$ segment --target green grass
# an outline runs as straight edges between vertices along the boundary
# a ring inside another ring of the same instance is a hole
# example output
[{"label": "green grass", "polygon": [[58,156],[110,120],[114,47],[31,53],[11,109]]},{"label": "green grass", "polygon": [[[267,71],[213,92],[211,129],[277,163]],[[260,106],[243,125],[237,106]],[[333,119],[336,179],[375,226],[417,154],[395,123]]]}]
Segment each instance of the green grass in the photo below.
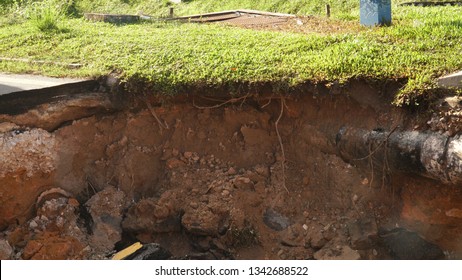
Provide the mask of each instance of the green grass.
[{"label": "green grass", "polygon": [[[60,2],[65,2],[72,7],[73,11],[86,12],[125,13],[135,14],[139,12],[155,16],[167,16],[169,12],[168,6],[175,7],[175,15],[186,15],[226,10],[243,9],[252,9],[301,15],[325,15],[325,5],[329,4],[331,7],[332,16],[336,18],[351,19],[359,18],[359,0],[255,0],[229,0],[225,1],[209,0],[186,0],[179,4],[174,4],[166,0],[66,0]],[[39,2],[44,0],[0,0],[0,6],[10,4],[16,2],[22,3]],[[404,2],[408,2],[408,0],[394,0],[392,5],[397,5]]]},{"label": "green grass", "polygon": [[170,23],[145,23],[130,25],[118,25],[88,22],[80,18],[66,19],[60,31],[52,33],[41,32],[29,21],[0,24],[0,57],[52,61],[63,63],[82,63],[83,67],[76,69],[69,69],[59,65],[4,61],[0,61],[0,72],[24,72],[58,76],[99,76],[114,71],[121,72],[127,81],[143,81],[156,93],[181,93],[186,87],[233,85],[243,83],[270,83],[282,90],[302,84],[307,81],[344,81],[355,78],[376,79],[408,79],[408,84],[401,90],[401,98],[420,94],[434,87],[437,76],[462,68],[462,7],[419,8],[413,7],[399,7],[394,11],[393,26],[385,28],[364,28],[359,32],[333,35],[323,34],[303,34],[248,30],[224,26]]}]

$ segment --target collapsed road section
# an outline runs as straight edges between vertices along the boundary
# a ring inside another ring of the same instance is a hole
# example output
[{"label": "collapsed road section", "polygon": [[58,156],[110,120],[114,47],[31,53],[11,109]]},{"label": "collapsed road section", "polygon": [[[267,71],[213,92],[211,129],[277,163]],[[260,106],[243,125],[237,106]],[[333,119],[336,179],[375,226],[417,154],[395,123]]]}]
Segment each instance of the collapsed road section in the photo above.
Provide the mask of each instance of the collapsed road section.
[{"label": "collapsed road section", "polygon": [[401,85],[394,81],[378,87],[357,79],[340,88],[321,84],[306,85],[296,93],[286,94],[263,87],[255,94],[236,96],[221,92],[185,93],[176,99],[125,92],[111,81],[109,87],[105,81],[96,81],[55,92],[16,93],[1,101],[0,122],[0,237],[2,258],[25,259],[105,259],[139,241],[147,248],[157,248],[163,257],[190,259],[426,259],[461,258],[462,209],[460,128],[458,118],[461,107],[457,96],[447,96],[429,105],[428,110],[419,111],[391,106],[391,100]]}]

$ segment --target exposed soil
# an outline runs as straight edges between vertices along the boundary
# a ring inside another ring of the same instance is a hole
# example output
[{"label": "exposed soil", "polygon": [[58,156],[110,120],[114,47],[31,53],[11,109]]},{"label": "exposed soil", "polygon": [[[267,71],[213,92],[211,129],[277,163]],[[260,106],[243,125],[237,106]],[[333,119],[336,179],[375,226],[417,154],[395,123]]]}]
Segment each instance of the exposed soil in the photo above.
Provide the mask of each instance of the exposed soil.
[{"label": "exposed soil", "polygon": [[350,33],[355,33],[359,32],[365,28],[355,21],[344,21],[333,19],[326,17],[312,16],[280,17],[276,16],[254,15],[247,15],[235,18],[231,15],[221,15],[217,16],[209,16],[202,18],[197,18],[187,21],[191,22],[213,24],[218,24],[256,30],[264,30],[310,34],[314,33],[324,35]]},{"label": "exposed soil", "polygon": [[[426,178],[417,173],[400,172],[386,166],[386,161],[376,162],[371,156],[356,160],[347,160],[336,147],[336,135],[345,125],[365,130],[433,130],[432,114],[421,114],[389,105],[391,97],[400,85],[392,83],[381,89],[360,81],[343,88],[312,87],[302,94],[281,96],[263,92],[257,96],[229,97],[185,96],[179,99],[167,101],[133,99],[121,110],[86,111],[71,122],[68,115],[58,124],[59,115],[53,114],[53,126],[45,121],[34,121],[25,126],[25,115],[3,116],[0,133],[0,201],[0,257],[17,259],[105,259],[134,242],[155,243],[168,250],[174,258],[201,259],[421,259],[461,258],[462,198],[460,186]],[[50,104],[50,109],[57,113],[56,104]],[[47,105],[42,105],[41,112],[47,112]],[[15,123],[16,117],[23,125]]]},{"label": "exposed soil", "polygon": [[307,34],[315,33],[328,35],[331,34],[355,33],[360,31],[365,28],[355,21],[342,21],[324,17],[312,16],[297,16],[299,17],[288,18],[284,21],[274,23],[246,24],[246,21],[240,22],[236,22],[223,23],[231,25],[238,26],[242,28],[288,32],[293,32]]}]

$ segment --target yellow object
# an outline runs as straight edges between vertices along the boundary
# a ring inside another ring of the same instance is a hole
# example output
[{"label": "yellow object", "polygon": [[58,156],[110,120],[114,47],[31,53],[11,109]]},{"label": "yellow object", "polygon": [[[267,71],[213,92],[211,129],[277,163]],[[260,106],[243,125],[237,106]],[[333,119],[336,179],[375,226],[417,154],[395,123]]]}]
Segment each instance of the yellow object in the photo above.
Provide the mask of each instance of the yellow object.
[{"label": "yellow object", "polygon": [[112,260],[122,260],[128,256],[132,254],[142,248],[144,246],[139,242],[137,242],[117,253],[112,257]]}]

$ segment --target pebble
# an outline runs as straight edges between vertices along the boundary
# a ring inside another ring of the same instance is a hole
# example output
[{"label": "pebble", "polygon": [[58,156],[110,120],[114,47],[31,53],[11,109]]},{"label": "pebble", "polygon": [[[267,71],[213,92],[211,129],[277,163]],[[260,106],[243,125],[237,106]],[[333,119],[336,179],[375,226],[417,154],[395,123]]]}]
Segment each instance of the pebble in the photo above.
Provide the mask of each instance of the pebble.
[{"label": "pebble", "polygon": [[229,176],[230,175],[235,175],[237,173],[235,169],[232,167],[230,167],[227,172]]},{"label": "pebble", "polygon": [[197,209],[199,205],[197,205],[199,204],[195,202],[191,202],[190,205],[191,208],[196,209]]},{"label": "pebble", "polygon": [[13,250],[8,241],[1,239],[0,240],[0,260],[6,260],[11,258],[13,254]]},{"label": "pebble", "polygon": [[74,207],[77,207],[81,204],[74,198],[69,198],[68,203],[70,205]]},{"label": "pebble", "polygon": [[223,190],[222,193],[223,196],[227,196],[231,193],[227,190]]},{"label": "pebble", "polygon": [[193,155],[193,153],[191,152],[184,152],[183,156],[187,159],[190,159]]},{"label": "pebble", "polygon": [[33,220],[29,223],[29,227],[32,229],[34,229],[38,227],[38,225],[36,221],[34,220]]}]

